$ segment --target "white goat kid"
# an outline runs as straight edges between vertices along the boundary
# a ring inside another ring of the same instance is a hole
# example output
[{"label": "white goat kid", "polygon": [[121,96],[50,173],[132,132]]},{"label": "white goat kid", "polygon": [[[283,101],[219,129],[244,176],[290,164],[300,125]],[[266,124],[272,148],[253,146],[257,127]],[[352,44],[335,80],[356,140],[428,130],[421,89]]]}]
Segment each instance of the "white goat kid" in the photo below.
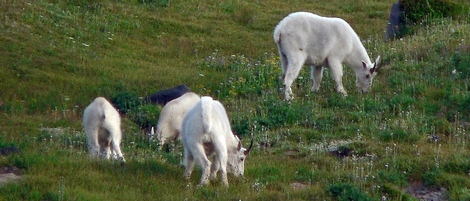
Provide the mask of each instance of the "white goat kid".
[{"label": "white goat kid", "polygon": [[336,83],[337,91],[343,95],[347,95],[342,83],[343,69],[343,63],[350,67],[355,71],[356,77],[356,85],[362,93],[366,93],[372,85],[372,82],[380,67],[379,65],[380,55],[373,64],[365,49],[356,33],[347,22],[339,18],[333,18],[323,17],[307,12],[297,12],[289,15],[279,22],[274,31],[274,40],[277,44],[280,56],[282,68],[282,76],[284,87],[286,100],[290,100],[292,93],[291,85],[297,77],[303,65],[311,65],[311,76],[313,83],[311,90],[315,92],[319,90],[321,81],[323,74],[323,67],[329,68],[333,79]]},{"label": "white goat kid", "polygon": [[160,114],[158,122],[157,127],[156,135],[159,140],[160,148],[164,145],[167,140],[172,140],[181,139],[181,130],[183,119],[189,109],[190,109],[200,101],[200,96],[192,92],[187,92],[180,97],[169,102],[164,106]]},{"label": "white goat kid", "polygon": [[88,140],[88,146],[90,157],[96,157],[100,156],[109,159],[112,153],[113,158],[117,158],[123,162],[126,162],[120,148],[120,144],[122,136],[120,127],[121,121],[118,111],[103,97],[98,97],[84,110],[83,117],[83,124]]},{"label": "white goat kid", "polygon": [[[182,140],[184,148],[184,162],[186,170],[184,176],[187,180],[190,178],[195,162],[202,167],[202,173],[200,185],[205,185],[209,184],[209,180],[215,180],[220,169],[222,183],[226,186],[228,186],[227,172],[231,173],[236,177],[244,175],[244,161],[252,146],[253,139],[248,150],[242,147],[240,139],[232,133],[229,120],[223,105],[219,102],[214,100],[210,97],[205,96],[187,113],[183,121],[182,134]],[[212,158],[211,162],[208,158]]]}]

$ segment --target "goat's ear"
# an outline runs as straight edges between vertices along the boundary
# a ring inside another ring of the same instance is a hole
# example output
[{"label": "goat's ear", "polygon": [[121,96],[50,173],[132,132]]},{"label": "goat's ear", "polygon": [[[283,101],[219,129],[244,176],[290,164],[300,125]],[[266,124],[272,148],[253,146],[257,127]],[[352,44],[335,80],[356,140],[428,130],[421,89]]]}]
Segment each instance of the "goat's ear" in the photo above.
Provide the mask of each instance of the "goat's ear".
[{"label": "goat's ear", "polygon": [[362,64],[364,68],[364,70],[367,69],[367,65],[365,61],[362,60]]},{"label": "goat's ear", "polygon": [[240,151],[242,147],[242,144],[240,139],[238,142],[237,151]]}]

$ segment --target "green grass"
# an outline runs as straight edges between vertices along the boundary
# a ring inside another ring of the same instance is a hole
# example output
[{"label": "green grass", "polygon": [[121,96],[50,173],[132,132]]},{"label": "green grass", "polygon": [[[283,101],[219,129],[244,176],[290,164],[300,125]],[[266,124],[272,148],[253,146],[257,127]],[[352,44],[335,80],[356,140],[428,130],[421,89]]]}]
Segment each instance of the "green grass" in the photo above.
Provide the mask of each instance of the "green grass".
[{"label": "green grass", "polygon": [[[383,37],[392,1],[266,1],[146,1],[39,1],[29,2],[16,0],[0,3],[0,113],[0,149],[9,148],[21,150],[8,155],[0,155],[0,167],[15,166],[26,176],[25,181],[0,187],[0,200],[238,200],[380,200],[384,196],[389,200],[408,200],[413,198],[404,191],[410,183],[419,182],[430,188],[447,188],[449,201],[470,199],[469,165],[470,131],[470,21],[467,13],[455,20],[447,19],[429,20],[416,30],[415,34],[398,40],[385,42]],[[160,151],[155,143],[150,142],[141,127],[155,124],[160,108],[143,104],[138,98],[185,82],[196,93],[217,98],[226,106],[234,131],[242,136],[245,144],[249,142],[249,134],[254,133],[255,145],[245,165],[245,179],[229,177],[230,188],[225,189],[218,181],[203,189],[197,186],[201,172],[197,168],[189,182],[183,180],[182,147],[180,142],[170,152]],[[355,87],[354,72],[346,66],[343,83],[349,94],[346,98],[336,93],[328,70],[318,93],[310,93],[309,68],[305,66],[293,87],[296,100],[289,104],[283,100],[280,63],[272,36],[275,25],[289,13],[302,10],[328,16],[336,16],[346,19],[358,33],[372,59],[381,54],[384,64],[369,94],[360,94]],[[124,165],[110,161],[95,161],[88,158],[81,118],[83,109],[97,96],[120,100],[128,110],[123,119],[123,141],[121,146],[128,162]],[[293,183],[304,185],[301,189],[292,188]]]}]

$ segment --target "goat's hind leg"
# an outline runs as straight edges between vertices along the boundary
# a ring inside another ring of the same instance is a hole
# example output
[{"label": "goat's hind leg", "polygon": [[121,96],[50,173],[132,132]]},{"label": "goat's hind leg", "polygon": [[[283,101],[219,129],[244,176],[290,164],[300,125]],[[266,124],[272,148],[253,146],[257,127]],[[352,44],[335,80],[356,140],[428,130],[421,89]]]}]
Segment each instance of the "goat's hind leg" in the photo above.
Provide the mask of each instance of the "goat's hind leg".
[{"label": "goat's hind leg", "polygon": [[285,70],[284,78],[283,79],[285,90],[285,96],[286,100],[290,100],[294,98],[293,95],[291,87],[293,83],[298,76],[301,69],[304,63],[306,58],[303,56],[299,54],[300,55],[292,55],[291,53],[290,57],[287,57],[288,61],[287,63],[287,67]]},{"label": "goat's hind leg", "polygon": [[218,157],[219,156],[214,156],[212,162],[211,167],[210,180],[216,180],[217,178],[217,174],[220,168],[220,161]]},{"label": "goat's hind leg", "polygon": [[202,172],[200,183],[200,185],[207,185],[209,184],[209,180],[211,167],[211,163],[208,159],[205,153],[205,151],[202,145],[200,144],[199,144],[192,147],[191,148],[190,147],[192,156],[196,162],[197,163],[201,166]]},{"label": "goat's hind leg", "polygon": [[189,180],[191,176],[192,172],[194,168],[194,158],[190,152],[186,149],[184,151],[184,164],[185,168],[184,179]]},{"label": "goat's hind leg", "polygon": [[98,134],[99,136],[98,130],[97,128],[93,128],[85,127],[85,131],[87,135],[88,140],[87,141],[88,151],[91,158],[95,158],[100,156],[100,146],[98,142]]},{"label": "goat's hind leg", "polygon": [[113,154],[113,158],[114,158],[118,157],[116,158],[122,161],[122,162],[126,162],[126,161],[120,149],[120,145],[116,142],[113,139],[111,142],[111,151],[112,151],[111,153]]}]

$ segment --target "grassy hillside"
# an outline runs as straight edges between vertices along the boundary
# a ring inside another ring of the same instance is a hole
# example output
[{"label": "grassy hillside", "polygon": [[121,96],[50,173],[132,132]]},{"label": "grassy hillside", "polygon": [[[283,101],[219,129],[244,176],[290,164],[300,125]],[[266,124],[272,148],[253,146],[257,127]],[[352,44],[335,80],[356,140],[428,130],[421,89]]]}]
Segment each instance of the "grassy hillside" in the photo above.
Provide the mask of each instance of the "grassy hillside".
[{"label": "grassy hillside", "polygon": [[[456,20],[444,19],[424,21],[413,35],[394,41],[382,41],[392,1],[239,1],[167,1],[163,0],[131,1],[20,1],[0,1],[0,104],[0,150],[14,150],[12,154],[0,152],[0,166],[26,176],[23,182],[0,187],[0,200],[226,200],[381,200],[413,200],[414,189],[420,188],[440,192],[449,200],[470,200],[470,134],[470,18],[464,14]],[[141,97],[185,82],[194,92],[219,99],[227,108],[234,129],[247,145],[249,133],[253,133],[256,144],[245,165],[245,179],[229,177],[230,188],[225,189],[218,183],[202,188],[196,186],[201,173],[196,169],[190,182],[183,181],[182,148],[180,143],[168,152],[159,150],[156,144],[148,141],[147,135],[135,122],[138,117],[157,118],[159,109],[139,102],[123,120],[124,139],[121,146],[128,162],[124,165],[107,161],[88,160],[85,135],[81,125],[82,110],[97,96],[112,98],[126,93]],[[345,98],[335,92],[333,83],[327,70],[319,93],[310,93],[309,67],[305,67],[294,84],[295,101],[289,104],[282,100],[279,59],[272,35],[273,28],[284,17],[294,11],[308,11],[324,15],[344,18],[355,29],[372,59],[381,54],[384,64],[369,94],[358,94],[353,71],[346,66],[343,82],[349,95]],[[456,1],[462,5],[468,5],[468,1]]]}]

